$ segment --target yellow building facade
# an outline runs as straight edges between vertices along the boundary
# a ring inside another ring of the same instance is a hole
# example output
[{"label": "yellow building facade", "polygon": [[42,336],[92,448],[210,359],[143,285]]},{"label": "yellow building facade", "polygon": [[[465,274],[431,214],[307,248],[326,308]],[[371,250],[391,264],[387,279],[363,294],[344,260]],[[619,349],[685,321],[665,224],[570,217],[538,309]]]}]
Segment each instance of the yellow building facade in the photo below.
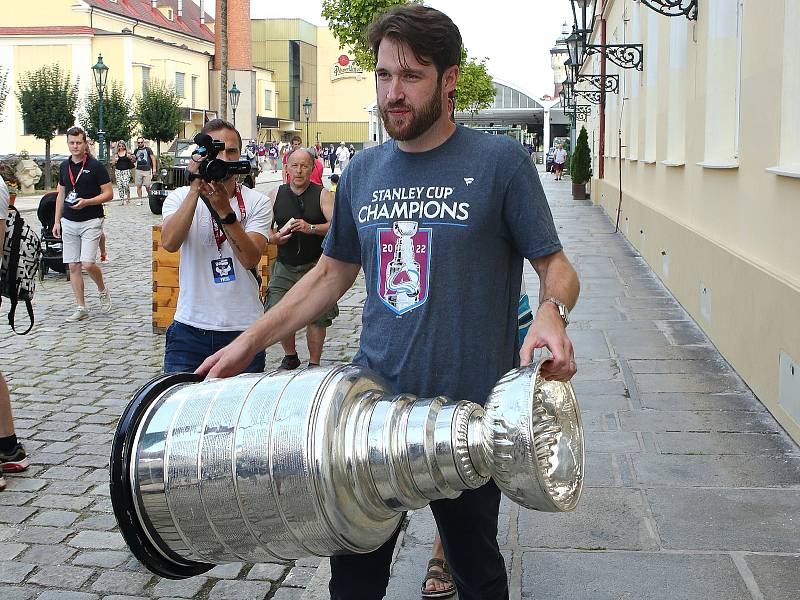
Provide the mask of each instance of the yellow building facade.
[{"label": "yellow building facade", "polygon": [[[161,80],[175,87],[184,109],[184,126],[178,137],[190,138],[201,129],[205,120],[216,116],[219,102],[211,73],[214,48],[213,21],[191,1],[163,0],[131,0],[121,3],[63,0],[40,0],[26,6],[26,10],[5,12],[0,29],[0,69],[8,69],[12,88],[0,126],[0,155],[25,150],[32,154],[44,154],[44,142],[26,134],[15,95],[16,83],[23,74],[46,65],[57,63],[79,83],[79,114],[83,99],[95,85],[91,69],[100,53],[109,69],[108,80],[121,82],[128,96],[138,95],[148,81]],[[276,92],[272,73],[264,68],[251,72],[253,95],[243,100],[239,110],[254,111],[257,116],[268,118],[276,116],[275,107],[266,106],[263,99]],[[53,153],[66,153],[66,145],[62,149],[54,139]]]},{"label": "yellow building facade", "polygon": [[[375,101],[375,87],[374,74],[363,70],[355,64],[327,27],[319,27],[299,19],[266,19],[252,21],[253,64],[274,71],[277,99],[277,116],[280,122],[296,122],[296,128],[268,132],[271,136],[279,135],[278,140],[285,140],[293,134],[300,135],[304,142],[325,144],[352,143],[358,148],[370,141],[369,108]],[[303,107],[306,97],[311,103],[310,115],[306,116]]]},{"label": "yellow building facade", "polygon": [[[599,178],[600,123],[597,106],[587,124],[594,157],[591,197],[615,220],[621,200],[620,229],[754,392],[793,437],[800,440],[800,248],[796,231],[800,218],[800,39],[800,4],[794,0],[703,0],[697,21],[662,16],[638,2],[607,0],[603,9],[608,44],[643,43],[644,70],[622,69],[608,62],[608,73],[620,76],[620,93],[606,95],[604,178]],[[600,74],[599,56],[588,57],[581,73]],[[600,44],[599,17],[590,43]]]}]

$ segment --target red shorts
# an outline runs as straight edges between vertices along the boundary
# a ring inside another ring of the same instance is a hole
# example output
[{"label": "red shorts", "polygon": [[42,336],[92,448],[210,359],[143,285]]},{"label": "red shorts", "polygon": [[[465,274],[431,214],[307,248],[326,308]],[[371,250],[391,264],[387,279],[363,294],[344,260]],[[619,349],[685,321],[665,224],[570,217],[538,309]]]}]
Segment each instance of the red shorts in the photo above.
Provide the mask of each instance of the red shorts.
[{"label": "red shorts", "polygon": [[558,173],[562,173],[564,168],[564,164],[562,163],[554,163],[553,167],[554,171]]}]

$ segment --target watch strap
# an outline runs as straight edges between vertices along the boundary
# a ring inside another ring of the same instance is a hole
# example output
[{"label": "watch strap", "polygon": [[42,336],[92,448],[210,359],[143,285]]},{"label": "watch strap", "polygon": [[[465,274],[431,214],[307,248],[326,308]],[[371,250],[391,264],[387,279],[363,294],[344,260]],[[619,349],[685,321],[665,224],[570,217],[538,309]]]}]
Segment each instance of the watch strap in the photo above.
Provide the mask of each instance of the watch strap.
[{"label": "watch strap", "polygon": [[557,298],[553,297],[547,297],[540,302],[540,308],[543,304],[548,302],[553,304],[557,307],[559,314],[562,319],[564,323],[565,327],[569,324],[569,310],[565,303]]}]

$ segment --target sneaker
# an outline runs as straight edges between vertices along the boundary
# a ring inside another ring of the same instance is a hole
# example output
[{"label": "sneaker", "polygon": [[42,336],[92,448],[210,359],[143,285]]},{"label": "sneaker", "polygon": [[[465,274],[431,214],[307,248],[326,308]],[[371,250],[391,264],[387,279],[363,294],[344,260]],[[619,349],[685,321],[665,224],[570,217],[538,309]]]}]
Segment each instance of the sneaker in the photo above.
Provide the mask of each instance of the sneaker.
[{"label": "sneaker", "polygon": [[14,449],[8,453],[0,453],[0,475],[3,473],[18,473],[27,470],[29,462],[28,461],[28,456],[23,446],[18,442]]},{"label": "sneaker", "polygon": [[297,354],[292,355],[285,355],[280,364],[280,368],[286,370],[293,370],[299,367],[301,363],[299,359]]},{"label": "sneaker", "polygon": [[82,306],[78,306],[74,312],[65,320],[68,322],[75,322],[83,320],[89,318],[89,312],[86,308]]},{"label": "sneaker", "polygon": [[103,312],[107,313],[111,311],[112,303],[109,291],[108,292],[107,288],[104,290],[99,292],[99,296],[100,302]]}]

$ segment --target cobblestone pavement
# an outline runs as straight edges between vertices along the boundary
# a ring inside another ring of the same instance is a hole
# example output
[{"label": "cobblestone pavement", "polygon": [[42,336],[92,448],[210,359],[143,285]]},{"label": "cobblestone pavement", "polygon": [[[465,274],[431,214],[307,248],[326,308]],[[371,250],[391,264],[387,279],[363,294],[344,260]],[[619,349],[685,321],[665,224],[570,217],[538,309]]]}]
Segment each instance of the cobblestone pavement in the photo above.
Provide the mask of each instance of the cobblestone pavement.
[{"label": "cobblestone pavement", "polygon": [[[48,274],[36,295],[36,326],[28,336],[12,336],[6,326],[0,327],[0,360],[9,383],[17,433],[31,455],[32,465],[25,474],[6,476],[7,490],[0,493],[0,600],[52,599],[69,600],[156,598],[269,598],[291,600],[299,598],[318,561],[310,558],[288,566],[276,564],[234,564],[217,567],[204,575],[183,581],[164,580],[149,573],[132,557],[116,527],[109,496],[107,467],[112,435],[119,415],[137,387],[161,371],[164,337],[151,331],[151,225],[161,221],[149,212],[145,202],[143,207],[111,205],[105,227],[111,264],[102,268],[115,305],[110,315],[100,313],[95,286],[85,276],[90,320],[76,323],[63,322],[74,308],[70,286],[63,275]],[[350,360],[357,342],[363,284],[355,286],[340,304],[341,314],[331,327],[323,362]],[[269,350],[267,364],[276,366],[282,355],[279,348]],[[35,212],[24,212],[25,219],[38,231]],[[304,342],[299,339],[300,358],[307,360]],[[0,310],[5,321],[5,302]]]},{"label": "cobblestone pavement", "polygon": [[[579,272],[583,288],[569,328],[579,368],[573,383],[580,403],[587,444],[586,485],[577,511],[567,514],[547,514],[524,509],[503,500],[498,535],[510,578],[510,598],[561,600],[754,600],[800,598],[800,451],[628,243],[598,206],[571,200],[569,180],[558,183],[541,174],[564,248]],[[387,598],[397,600],[416,599],[433,539],[433,521],[428,509],[412,513],[395,562]],[[529,267],[525,275],[529,295],[536,298],[538,279]]]}]

